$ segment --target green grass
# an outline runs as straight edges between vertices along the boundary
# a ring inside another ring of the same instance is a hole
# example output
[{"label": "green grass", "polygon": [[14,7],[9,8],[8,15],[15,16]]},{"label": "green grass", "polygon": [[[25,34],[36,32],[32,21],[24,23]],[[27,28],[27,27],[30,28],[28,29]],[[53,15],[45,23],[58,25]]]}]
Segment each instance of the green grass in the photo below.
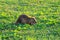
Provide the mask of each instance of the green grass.
[{"label": "green grass", "polygon": [[[0,40],[60,40],[60,0],[0,0]],[[36,24],[31,26],[31,25],[26,24],[22,25],[24,24],[15,25],[13,24],[21,14],[25,14],[36,17],[37,21],[37,23]]]}]

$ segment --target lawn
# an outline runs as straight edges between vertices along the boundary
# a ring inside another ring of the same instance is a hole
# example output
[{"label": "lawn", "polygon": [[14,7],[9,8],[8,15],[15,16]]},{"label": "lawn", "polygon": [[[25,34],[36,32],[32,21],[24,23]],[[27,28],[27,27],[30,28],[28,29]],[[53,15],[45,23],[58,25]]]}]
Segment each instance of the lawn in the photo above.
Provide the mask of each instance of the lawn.
[{"label": "lawn", "polygon": [[[0,40],[60,40],[60,0],[0,0]],[[36,18],[37,22],[35,25],[24,24],[14,25],[14,24],[19,16],[19,15],[23,14],[29,15]]]}]

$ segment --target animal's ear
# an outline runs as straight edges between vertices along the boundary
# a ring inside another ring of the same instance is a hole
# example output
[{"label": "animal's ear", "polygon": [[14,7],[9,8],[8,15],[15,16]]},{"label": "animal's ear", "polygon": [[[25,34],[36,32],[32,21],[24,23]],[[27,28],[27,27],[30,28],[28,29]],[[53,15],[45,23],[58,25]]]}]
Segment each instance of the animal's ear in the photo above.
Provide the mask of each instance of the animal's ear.
[{"label": "animal's ear", "polygon": [[31,17],[34,18],[36,17]]},{"label": "animal's ear", "polygon": [[37,18],[33,17],[31,18],[34,20]]}]

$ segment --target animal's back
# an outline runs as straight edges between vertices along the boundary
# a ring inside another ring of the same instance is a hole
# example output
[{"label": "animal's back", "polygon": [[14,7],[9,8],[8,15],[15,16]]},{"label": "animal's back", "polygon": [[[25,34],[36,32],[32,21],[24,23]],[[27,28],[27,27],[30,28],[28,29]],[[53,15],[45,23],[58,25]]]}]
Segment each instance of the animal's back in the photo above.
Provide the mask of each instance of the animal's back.
[{"label": "animal's back", "polygon": [[20,15],[20,18],[28,18],[28,16],[24,14]]}]

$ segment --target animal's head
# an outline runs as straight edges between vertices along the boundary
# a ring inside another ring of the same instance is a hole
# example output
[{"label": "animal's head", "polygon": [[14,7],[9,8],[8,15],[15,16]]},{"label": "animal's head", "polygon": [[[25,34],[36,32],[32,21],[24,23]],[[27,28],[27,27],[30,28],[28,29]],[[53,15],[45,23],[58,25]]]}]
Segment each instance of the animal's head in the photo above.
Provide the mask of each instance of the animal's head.
[{"label": "animal's head", "polygon": [[30,19],[29,23],[30,21],[30,25],[32,25],[38,22],[36,21],[35,17],[33,17],[31,18]]}]

